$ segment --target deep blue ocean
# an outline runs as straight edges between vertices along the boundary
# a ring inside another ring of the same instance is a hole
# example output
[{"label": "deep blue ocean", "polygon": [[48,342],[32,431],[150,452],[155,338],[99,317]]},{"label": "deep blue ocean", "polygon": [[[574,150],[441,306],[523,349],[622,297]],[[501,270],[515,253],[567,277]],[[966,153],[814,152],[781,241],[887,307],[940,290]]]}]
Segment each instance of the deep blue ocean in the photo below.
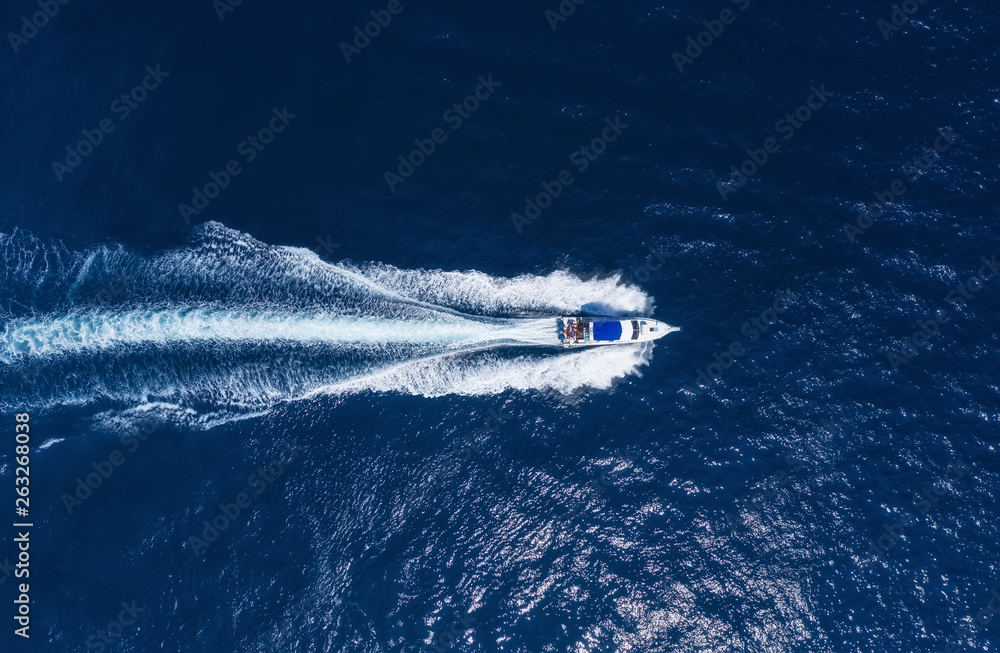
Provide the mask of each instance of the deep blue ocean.
[{"label": "deep blue ocean", "polygon": [[[683,0],[667,3],[582,0],[477,3],[373,0],[342,2],[15,0],[0,8],[0,202],[0,651],[188,652],[940,652],[1000,650],[1000,472],[998,210],[1000,206],[1000,15],[994,2]],[[555,315],[652,316],[681,329],[653,343],[565,350],[555,345]]]}]

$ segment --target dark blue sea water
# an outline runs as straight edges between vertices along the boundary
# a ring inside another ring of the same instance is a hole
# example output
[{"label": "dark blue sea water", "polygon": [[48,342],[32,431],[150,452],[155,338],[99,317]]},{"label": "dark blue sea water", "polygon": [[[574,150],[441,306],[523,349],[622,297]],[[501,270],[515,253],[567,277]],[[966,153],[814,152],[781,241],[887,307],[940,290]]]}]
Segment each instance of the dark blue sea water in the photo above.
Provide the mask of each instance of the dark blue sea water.
[{"label": "dark blue sea water", "polygon": [[[997,243],[1000,18],[993,2],[761,2],[427,2],[407,0],[283,3],[224,0],[164,3],[17,0],[2,7],[0,199],[0,651],[475,651],[576,652],[993,651],[1000,647],[1000,576],[997,515],[1000,282]],[[653,316],[682,329],[648,345],[567,351],[548,346],[553,316],[579,313]],[[17,425],[28,424],[29,486],[18,479]],[[17,487],[29,487],[29,515],[16,516]]]}]

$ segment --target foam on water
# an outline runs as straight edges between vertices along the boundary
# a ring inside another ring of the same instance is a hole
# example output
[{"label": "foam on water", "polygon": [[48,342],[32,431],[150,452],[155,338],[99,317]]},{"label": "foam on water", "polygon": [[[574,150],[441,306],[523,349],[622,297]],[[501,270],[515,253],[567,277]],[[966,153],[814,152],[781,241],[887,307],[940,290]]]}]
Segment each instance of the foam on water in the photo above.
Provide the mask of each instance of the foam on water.
[{"label": "foam on water", "polygon": [[621,284],[617,278],[582,280],[565,271],[503,279],[476,271],[402,270],[383,264],[328,263],[306,249],[266,245],[215,222],[196,228],[189,245],[148,257],[111,244],[80,253],[22,232],[0,236],[0,251],[5,256],[0,303],[0,380],[12,389],[7,400],[38,408],[100,404],[117,412],[166,410],[211,421],[260,412],[279,402],[325,394],[393,391],[433,397],[451,394],[493,394],[512,390],[573,393],[585,388],[606,389],[647,363],[653,347],[627,346],[564,352],[558,349],[554,316],[593,307],[615,314],[648,313],[653,303],[640,289]]},{"label": "foam on water", "polygon": [[226,341],[349,344],[439,343],[458,346],[468,346],[492,342],[498,344],[552,345],[556,336],[552,320],[527,320],[493,323],[459,319],[427,321],[354,317],[339,317],[320,314],[285,314],[266,311],[242,311],[201,308],[140,311],[136,310],[117,313],[84,313],[43,320],[14,320],[7,324],[0,336],[0,361],[11,362],[18,356],[41,357],[92,350],[108,350],[131,345],[149,344],[166,346],[173,343],[220,342]]},{"label": "foam on water", "polygon": [[553,355],[548,357],[528,356],[506,359],[493,352],[487,352],[473,360],[446,356],[404,363],[365,377],[318,389],[315,393],[334,394],[364,390],[387,392],[395,391],[431,397],[449,394],[464,395],[491,395],[511,390],[551,392],[568,395],[586,388],[602,390],[610,389],[614,383],[631,374],[638,375],[640,366],[649,364],[653,347],[651,342],[635,346],[621,347],[603,347]]},{"label": "foam on water", "polygon": [[359,269],[370,279],[407,295],[436,305],[453,307],[463,311],[485,314],[534,314],[554,311],[558,313],[575,312],[588,305],[596,305],[609,314],[646,314],[653,310],[651,298],[636,287],[621,285],[617,276],[583,282],[569,272],[560,270],[544,276],[524,275],[513,278],[497,278],[478,271],[448,272],[444,271],[402,270],[382,264],[370,264]]}]

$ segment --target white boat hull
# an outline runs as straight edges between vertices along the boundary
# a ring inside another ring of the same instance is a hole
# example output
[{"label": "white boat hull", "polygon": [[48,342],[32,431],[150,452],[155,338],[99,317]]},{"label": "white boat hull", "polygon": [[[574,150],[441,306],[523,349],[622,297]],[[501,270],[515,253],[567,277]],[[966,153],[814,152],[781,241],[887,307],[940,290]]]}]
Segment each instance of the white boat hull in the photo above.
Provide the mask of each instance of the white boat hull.
[{"label": "white boat hull", "polygon": [[566,347],[596,346],[645,342],[655,340],[680,329],[660,321],[643,317],[628,318],[614,317],[576,317],[562,316],[557,319],[558,336],[561,346]]}]

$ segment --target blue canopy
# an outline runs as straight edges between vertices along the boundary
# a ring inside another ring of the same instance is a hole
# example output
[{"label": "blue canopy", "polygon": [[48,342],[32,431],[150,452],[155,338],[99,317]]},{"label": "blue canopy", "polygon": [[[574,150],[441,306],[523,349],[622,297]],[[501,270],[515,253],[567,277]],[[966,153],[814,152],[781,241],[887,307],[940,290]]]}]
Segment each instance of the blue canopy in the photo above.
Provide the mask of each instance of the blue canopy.
[{"label": "blue canopy", "polygon": [[593,341],[615,341],[620,339],[622,334],[622,324],[618,321],[613,322],[594,322],[592,326]]}]

